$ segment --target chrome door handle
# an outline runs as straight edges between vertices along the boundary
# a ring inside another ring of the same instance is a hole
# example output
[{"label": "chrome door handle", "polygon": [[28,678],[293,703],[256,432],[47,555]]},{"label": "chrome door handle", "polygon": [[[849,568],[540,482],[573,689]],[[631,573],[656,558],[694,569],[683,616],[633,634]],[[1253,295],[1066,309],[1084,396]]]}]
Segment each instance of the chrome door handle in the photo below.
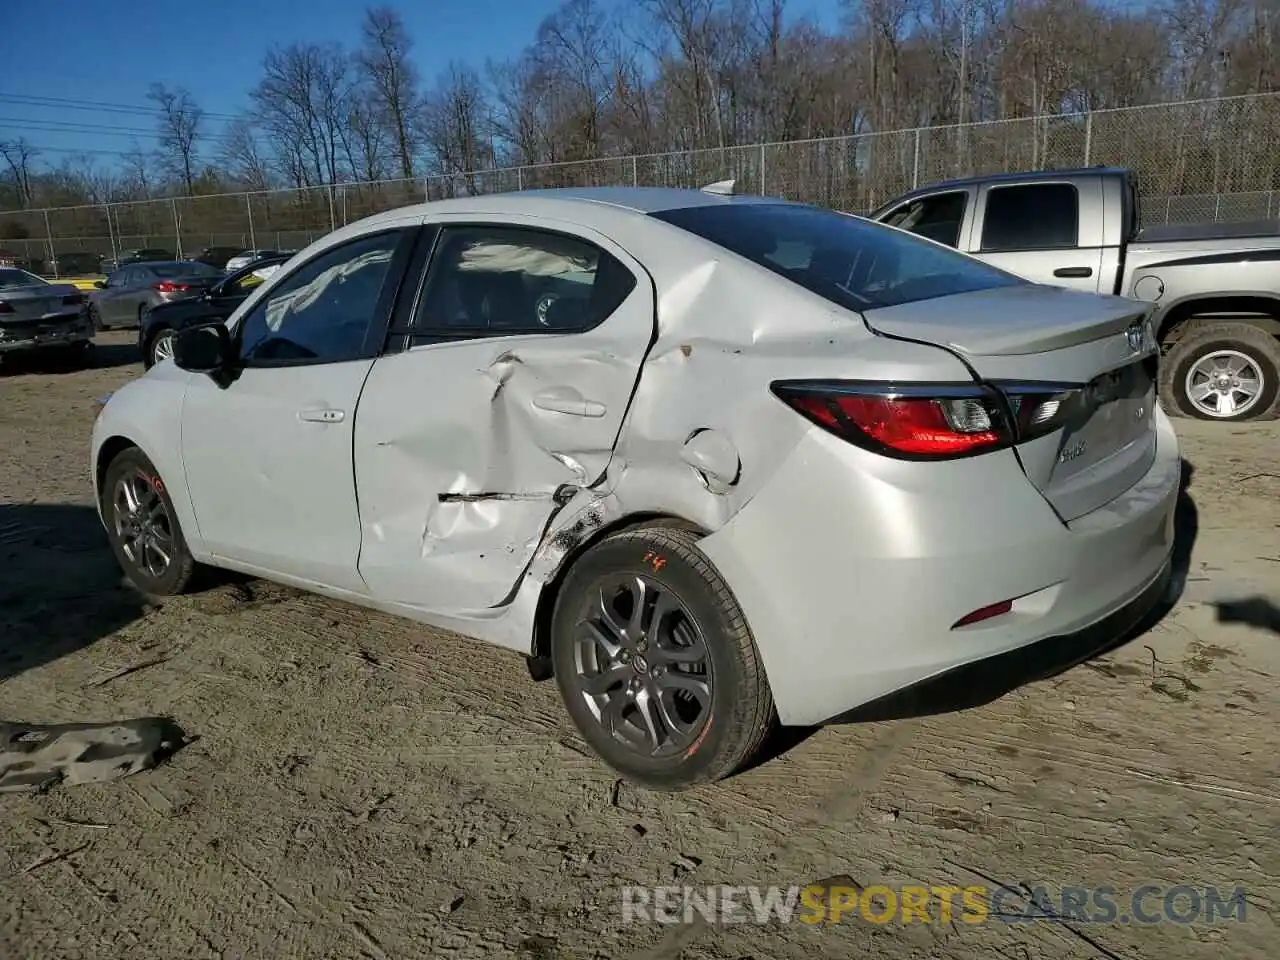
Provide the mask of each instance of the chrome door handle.
[{"label": "chrome door handle", "polygon": [[330,423],[341,423],[345,418],[345,412],[341,410],[328,408],[318,408],[299,411],[298,420],[305,422]]},{"label": "chrome door handle", "polygon": [[531,400],[535,407],[542,410],[576,416],[591,418],[600,418],[606,414],[607,408],[603,403],[585,398],[573,387],[553,387],[538,394]]}]

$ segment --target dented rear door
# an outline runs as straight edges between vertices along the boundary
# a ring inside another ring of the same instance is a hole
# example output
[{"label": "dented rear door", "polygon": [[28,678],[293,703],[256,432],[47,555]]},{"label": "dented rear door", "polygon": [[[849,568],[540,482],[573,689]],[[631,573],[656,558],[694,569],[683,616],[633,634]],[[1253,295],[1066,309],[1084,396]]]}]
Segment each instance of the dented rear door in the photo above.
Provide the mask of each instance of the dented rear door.
[{"label": "dented rear door", "polygon": [[578,488],[591,485],[604,475],[655,331],[653,284],[639,263],[607,239],[577,226],[524,219],[517,222],[443,222],[402,348],[377,360],[361,397],[355,429],[355,466],[362,527],[360,573],[376,598],[439,612],[466,612],[499,606],[511,595],[557,509]]}]

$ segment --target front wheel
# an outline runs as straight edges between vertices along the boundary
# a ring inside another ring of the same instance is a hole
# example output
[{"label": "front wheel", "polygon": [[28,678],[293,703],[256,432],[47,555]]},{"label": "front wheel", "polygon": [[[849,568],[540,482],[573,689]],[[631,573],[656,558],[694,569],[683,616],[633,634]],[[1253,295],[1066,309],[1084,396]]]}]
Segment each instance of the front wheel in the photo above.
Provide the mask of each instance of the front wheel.
[{"label": "front wheel", "polygon": [[148,366],[153,366],[163,361],[173,357],[173,346],[175,334],[172,329],[162,329],[153,335],[148,351]]},{"label": "front wheel", "polygon": [[1162,397],[1174,412],[1197,419],[1236,422],[1277,417],[1277,400],[1280,395],[1280,341],[1263,329],[1246,323],[1199,322],[1192,318],[1190,331],[1174,345],[1165,359],[1161,387]]},{"label": "front wheel", "polygon": [[88,309],[88,313],[91,327],[94,332],[103,332],[106,328],[103,323],[100,312],[96,305],[90,304]]},{"label": "front wheel", "polygon": [[555,675],[571,719],[594,750],[616,771],[649,789],[677,790],[726,777],[753,759],[776,720],[773,699],[758,652],[744,616],[728,585],[696,546],[698,533],[664,526],[645,526],[610,535],[583,555],[571,568],[561,589],[552,621],[551,652]]},{"label": "front wheel", "polygon": [[144,594],[157,597],[177,595],[185,591],[195,569],[195,564],[185,541],[173,504],[162,479],[147,457],[138,448],[130,448],[120,453],[109,465],[102,485],[100,506],[113,552],[127,577]]}]

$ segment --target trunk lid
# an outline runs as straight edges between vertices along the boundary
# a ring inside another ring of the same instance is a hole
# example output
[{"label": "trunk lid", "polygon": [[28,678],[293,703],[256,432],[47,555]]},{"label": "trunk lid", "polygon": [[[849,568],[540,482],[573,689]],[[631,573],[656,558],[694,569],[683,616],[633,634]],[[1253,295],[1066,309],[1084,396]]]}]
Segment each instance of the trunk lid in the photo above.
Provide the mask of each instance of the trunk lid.
[{"label": "trunk lid", "polygon": [[63,303],[64,297],[82,294],[72,286],[61,284],[35,286],[11,287],[0,289],[0,301],[6,303],[10,309],[0,313],[0,324],[31,323],[48,316],[75,312],[77,307]]},{"label": "trunk lid", "polygon": [[1048,433],[1020,440],[1016,449],[1026,475],[1066,522],[1107,504],[1137,482],[1150,467],[1155,455],[1155,388],[1158,351],[1148,320],[1149,306],[1132,301],[1031,284],[947,297],[865,312],[866,324],[877,333],[944,347],[964,360],[981,380],[997,385],[1016,405],[1058,400]]}]

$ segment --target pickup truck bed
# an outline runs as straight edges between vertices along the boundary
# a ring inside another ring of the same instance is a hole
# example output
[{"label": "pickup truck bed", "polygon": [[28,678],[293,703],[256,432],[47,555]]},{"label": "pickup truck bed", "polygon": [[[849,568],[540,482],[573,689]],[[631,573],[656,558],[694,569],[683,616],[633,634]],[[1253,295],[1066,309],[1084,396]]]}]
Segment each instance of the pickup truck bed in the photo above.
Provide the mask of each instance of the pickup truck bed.
[{"label": "pickup truck bed", "polygon": [[1280,237],[1280,221],[1273,220],[1242,222],[1216,222],[1196,224],[1160,224],[1140,229],[1133,238],[1133,242],[1175,242],[1179,241],[1272,238]]}]

